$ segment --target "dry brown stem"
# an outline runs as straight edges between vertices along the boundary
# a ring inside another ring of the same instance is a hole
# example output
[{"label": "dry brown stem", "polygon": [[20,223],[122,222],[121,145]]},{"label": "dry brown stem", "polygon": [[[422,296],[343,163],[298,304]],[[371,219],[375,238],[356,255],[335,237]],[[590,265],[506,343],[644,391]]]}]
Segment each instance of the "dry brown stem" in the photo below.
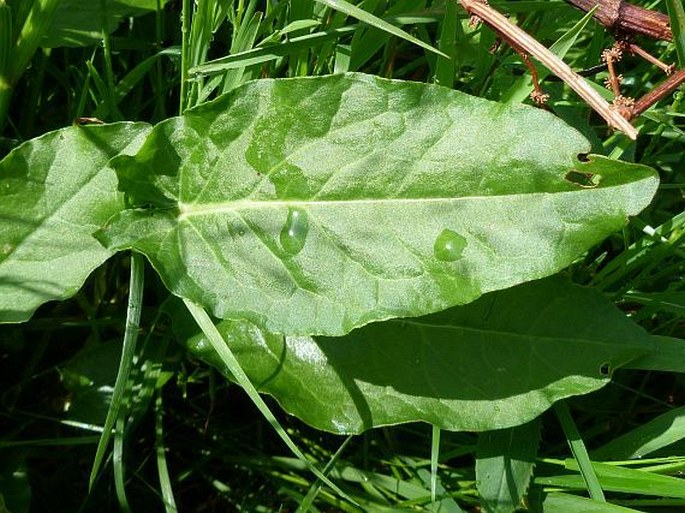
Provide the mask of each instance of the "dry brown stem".
[{"label": "dry brown stem", "polygon": [[494,9],[478,0],[459,0],[460,4],[472,15],[476,15],[480,19],[514,47],[535,58],[561,79],[592,107],[611,127],[621,130],[633,140],[637,138],[637,130],[621,115],[596,92],[584,78],[576,73],[565,63],[535,39]]},{"label": "dry brown stem", "polygon": [[673,37],[668,16],[666,14],[637,6],[630,3],[625,0],[565,0],[583,11],[588,12],[598,5],[598,7],[593,16],[606,27],[616,33],[631,35],[641,35],[660,40],[672,41]]}]

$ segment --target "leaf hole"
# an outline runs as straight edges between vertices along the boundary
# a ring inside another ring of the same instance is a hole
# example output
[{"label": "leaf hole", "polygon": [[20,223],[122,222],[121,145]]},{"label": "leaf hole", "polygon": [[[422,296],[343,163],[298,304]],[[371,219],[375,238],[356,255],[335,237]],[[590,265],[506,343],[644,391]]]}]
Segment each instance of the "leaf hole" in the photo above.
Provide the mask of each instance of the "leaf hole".
[{"label": "leaf hole", "polygon": [[602,376],[606,377],[610,376],[612,370],[611,365],[609,362],[604,362],[600,367],[599,371]]},{"label": "leaf hole", "polygon": [[569,171],[564,178],[568,181],[577,185],[584,188],[593,188],[598,186],[601,180],[601,175],[594,174],[590,173],[583,173],[576,171]]},{"label": "leaf hole", "polygon": [[590,160],[587,153],[579,153],[577,156],[578,161],[583,162],[589,162]]}]

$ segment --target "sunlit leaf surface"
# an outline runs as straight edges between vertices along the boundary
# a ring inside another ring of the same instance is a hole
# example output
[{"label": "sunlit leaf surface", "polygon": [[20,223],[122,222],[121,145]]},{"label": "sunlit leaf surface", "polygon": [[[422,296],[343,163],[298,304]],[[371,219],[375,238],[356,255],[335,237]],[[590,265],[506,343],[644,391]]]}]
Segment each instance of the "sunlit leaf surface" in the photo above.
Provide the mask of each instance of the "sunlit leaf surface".
[{"label": "sunlit leaf surface", "polygon": [[114,158],[121,188],[138,209],[121,213],[99,237],[112,249],[132,248],[146,254],[172,292],[207,307],[219,318],[246,319],[277,333],[340,335],[372,321],[430,313],[472,301],[484,293],[555,273],[627,221],[649,203],[659,181],[652,169],[595,157],[583,164],[576,157],[590,148],[581,135],[548,113],[525,106],[505,106],[436,86],[350,74],[324,77],[255,81],[183,115],[157,125],[138,155]]},{"label": "sunlit leaf surface", "polygon": [[52,132],[21,145],[0,162],[0,322],[19,322],[27,320],[38,306],[50,300],[68,298],[76,293],[92,270],[102,264],[113,252],[103,247],[91,234],[124,207],[123,197],[116,189],[116,176],[106,163],[119,152],[136,152],[150,128],[147,124],[120,123],[102,126],[72,127]]}]

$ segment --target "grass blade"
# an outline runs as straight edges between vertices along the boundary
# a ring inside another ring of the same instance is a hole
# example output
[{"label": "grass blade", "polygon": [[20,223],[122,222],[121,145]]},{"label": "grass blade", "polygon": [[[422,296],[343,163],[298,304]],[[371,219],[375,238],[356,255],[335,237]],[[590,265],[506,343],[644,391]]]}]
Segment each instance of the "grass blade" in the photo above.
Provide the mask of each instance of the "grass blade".
[{"label": "grass blade", "polygon": [[208,75],[220,73],[233,69],[239,69],[277,59],[305,48],[309,48],[328,41],[338,39],[343,36],[352,33],[357,29],[357,25],[353,25],[336,29],[314,33],[292,38],[287,43],[254,48],[218,59],[206,62],[205,64],[193,67],[189,71],[190,75]]},{"label": "grass blade", "polygon": [[591,498],[596,501],[602,502],[606,502],[603,491],[583,441],[572,418],[566,402],[562,401],[555,404],[555,410],[574,457],[578,464],[579,470],[585,482]]},{"label": "grass blade", "polygon": [[682,0],[667,0],[666,3],[670,19],[670,22],[679,62],[681,67],[685,66],[685,8],[683,5]]},{"label": "grass blade", "polygon": [[433,425],[432,428],[431,462],[431,476],[430,480],[431,498],[431,503],[433,507],[435,507],[436,501],[436,494],[438,478],[437,474],[440,449],[440,437],[441,431],[439,427]]},{"label": "grass blade", "polygon": [[601,460],[611,459],[612,460],[641,458],[679,441],[685,438],[685,407],[680,407],[667,412],[612,440],[607,444],[593,452],[593,458]]},{"label": "grass blade", "polygon": [[170,477],[166,459],[166,453],[164,443],[163,420],[163,403],[161,391],[157,395],[155,403],[155,438],[157,466],[162,496],[164,503],[166,513],[177,513],[177,509],[173,493],[173,488]]},{"label": "grass blade", "polygon": [[382,30],[398,37],[445,58],[450,59],[448,55],[428,44],[412,36],[403,30],[381,19],[370,13],[343,0],[314,0],[352,17],[375,28]]},{"label": "grass blade", "polygon": [[440,50],[449,56],[447,59],[439,57],[436,63],[435,82],[446,87],[453,88],[455,79],[455,73],[458,68],[457,63],[456,38],[457,34],[462,35],[461,23],[457,15],[457,2],[449,1],[445,3],[445,14],[442,22],[439,45]]},{"label": "grass blade", "polygon": [[[319,478],[311,487],[301,502],[300,505],[296,511],[296,513],[306,513],[312,506],[321,488],[322,482]],[[322,471],[324,475],[327,475],[334,467],[339,458],[353,437],[352,436],[348,436],[338,449]]]},{"label": "grass blade", "polygon": [[132,368],[139,328],[142,306],[144,283],[144,260],[141,254],[132,253],[131,257],[130,280],[130,285],[126,324],[121,358],[110,405],[100,439],[97,447],[94,461],[89,480],[89,487],[91,490],[97,476],[106,452],[115,422],[120,412],[128,379]]}]

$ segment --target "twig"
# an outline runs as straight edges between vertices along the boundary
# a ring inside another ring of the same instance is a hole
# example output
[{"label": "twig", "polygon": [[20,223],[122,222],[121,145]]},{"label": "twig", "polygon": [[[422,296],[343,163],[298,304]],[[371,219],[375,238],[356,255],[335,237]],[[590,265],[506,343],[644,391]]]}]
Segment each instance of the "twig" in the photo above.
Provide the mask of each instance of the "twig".
[{"label": "twig", "polygon": [[638,116],[654,104],[670,94],[677,88],[685,82],[685,69],[681,69],[668,76],[665,80],[643,96],[637,100],[631,110],[631,117],[635,117]]},{"label": "twig", "polygon": [[603,25],[614,32],[631,35],[643,35],[654,39],[671,41],[673,37],[668,16],[663,13],[633,5],[624,0],[565,0],[583,11],[588,12],[598,6],[593,16]]},{"label": "twig", "polygon": [[633,140],[637,139],[637,130],[593,89],[585,79],[576,73],[564,62],[536,40],[520,28],[510,22],[499,12],[478,0],[459,0],[460,4],[471,14],[479,18],[507,41],[535,58],[566,83],[602,117],[612,127],[621,130]]}]

